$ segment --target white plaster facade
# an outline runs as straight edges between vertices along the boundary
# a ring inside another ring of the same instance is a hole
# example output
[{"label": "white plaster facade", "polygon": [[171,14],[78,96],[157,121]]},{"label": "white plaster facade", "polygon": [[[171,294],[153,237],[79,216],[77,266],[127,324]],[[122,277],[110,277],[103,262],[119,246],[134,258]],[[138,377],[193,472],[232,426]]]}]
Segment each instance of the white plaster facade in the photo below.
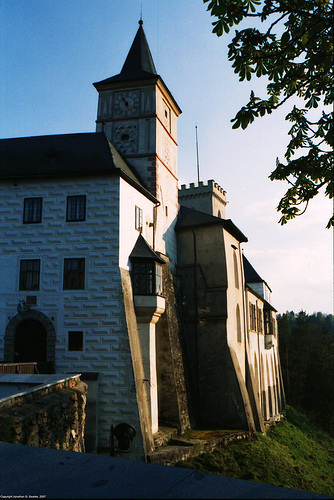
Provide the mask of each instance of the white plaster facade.
[{"label": "white plaster facade", "polygon": [[[26,300],[28,295],[37,297],[36,309],[40,310],[50,318],[57,332],[55,351],[55,369],[57,373],[94,371],[100,373],[99,416],[99,445],[108,446],[110,426],[111,421],[127,420],[138,428],[138,418],[134,385],[131,373],[131,357],[127,346],[125,318],[122,309],[120,267],[129,268],[129,255],[140,233],[135,228],[135,206],[142,207],[144,222],[143,234],[152,242],[152,229],[153,203],[122,179],[116,177],[63,180],[64,179],[29,182],[0,183],[1,206],[6,208],[1,213],[1,232],[3,236],[0,241],[1,275],[0,290],[2,331],[6,330],[6,323],[16,315],[19,300]],[[63,290],[64,258],[85,258],[85,290]],[[41,259],[40,286],[38,291],[19,291],[19,279],[20,259]],[[78,222],[66,222],[66,204],[68,195],[77,195],[86,194],[86,220]],[[43,197],[42,223],[38,224],[22,224],[24,200],[28,197]],[[74,352],[68,350],[68,331],[83,331],[83,351]],[[0,336],[0,359],[5,359],[4,336]],[[7,357],[7,361],[15,361]]]}]

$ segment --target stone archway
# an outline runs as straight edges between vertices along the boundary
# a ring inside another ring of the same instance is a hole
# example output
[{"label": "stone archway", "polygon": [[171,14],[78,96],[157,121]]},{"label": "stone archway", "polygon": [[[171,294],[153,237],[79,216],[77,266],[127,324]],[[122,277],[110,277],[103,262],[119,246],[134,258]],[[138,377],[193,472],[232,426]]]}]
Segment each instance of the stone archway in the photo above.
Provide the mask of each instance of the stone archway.
[{"label": "stone archway", "polygon": [[56,338],[54,326],[51,321],[46,315],[39,311],[33,310],[27,310],[17,314],[11,319],[6,328],[4,340],[5,341],[4,358],[5,362],[15,362],[15,342],[17,333],[21,334],[24,323],[27,327],[30,322],[30,328],[35,321],[35,326],[39,325],[39,332],[38,336],[42,337],[44,331],[46,338],[46,351],[45,356],[48,363],[55,363],[55,342]]}]

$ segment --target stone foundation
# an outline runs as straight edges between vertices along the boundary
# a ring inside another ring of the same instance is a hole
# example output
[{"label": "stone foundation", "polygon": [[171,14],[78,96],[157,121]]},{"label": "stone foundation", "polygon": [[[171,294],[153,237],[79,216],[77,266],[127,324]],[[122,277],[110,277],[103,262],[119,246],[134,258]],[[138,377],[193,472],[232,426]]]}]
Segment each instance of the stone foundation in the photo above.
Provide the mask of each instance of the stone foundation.
[{"label": "stone foundation", "polygon": [[0,441],[33,446],[73,451],[84,452],[84,435],[86,392],[88,387],[76,377],[61,381],[55,385],[26,391],[26,393],[7,398],[0,402]]}]

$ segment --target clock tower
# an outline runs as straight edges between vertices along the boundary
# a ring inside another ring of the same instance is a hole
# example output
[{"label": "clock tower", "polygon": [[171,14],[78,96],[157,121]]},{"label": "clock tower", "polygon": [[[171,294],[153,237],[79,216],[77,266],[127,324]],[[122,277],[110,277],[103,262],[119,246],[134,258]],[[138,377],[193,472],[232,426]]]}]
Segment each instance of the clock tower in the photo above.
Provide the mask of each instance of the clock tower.
[{"label": "clock tower", "polygon": [[142,181],[143,185],[156,197],[159,203],[156,209],[155,226],[155,250],[169,256],[173,265],[176,259],[176,244],[173,228],[175,223],[178,209],[177,148],[177,138],[176,121],[181,111],[178,105],[162,79],[157,73],[143,28],[143,21],[140,20],[138,29],[120,74],[93,84],[99,94],[99,99],[96,124],[96,132],[104,132],[108,138],[133,167]]},{"label": "clock tower", "polygon": [[175,223],[178,209],[177,148],[177,118],[181,112],[179,107],[163,80],[157,73],[143,28],[143,21],[139,20],[139,27],[122,69],[119,74],[93,84],[99,93],[96,132],[104,132],[117,149],[123,155],[138,174],[143,184],[158,200],[159,204],[156,210],[155,225],[155,250],[169,256],[173,265],[176,258],[176,246],[173,228]]}]

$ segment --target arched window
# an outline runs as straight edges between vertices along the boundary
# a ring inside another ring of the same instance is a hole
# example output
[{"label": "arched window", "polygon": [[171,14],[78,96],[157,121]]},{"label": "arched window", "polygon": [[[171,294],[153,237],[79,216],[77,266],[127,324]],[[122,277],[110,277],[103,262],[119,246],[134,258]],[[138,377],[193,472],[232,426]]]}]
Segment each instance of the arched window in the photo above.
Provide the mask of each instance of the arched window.
[{"label": "arched window", "polygon": [[233,257],[234,271],[235,287],[239,289],[239,278],[238,267],[236,251],[234,249],[233,253]]},{"label": "arched window", "polygon": [[237,304],[236,309],[236,315],[237,333],[237,341],[241,343],[242,341],[241,321],[240,313],[240,309],[239,304]]}]

